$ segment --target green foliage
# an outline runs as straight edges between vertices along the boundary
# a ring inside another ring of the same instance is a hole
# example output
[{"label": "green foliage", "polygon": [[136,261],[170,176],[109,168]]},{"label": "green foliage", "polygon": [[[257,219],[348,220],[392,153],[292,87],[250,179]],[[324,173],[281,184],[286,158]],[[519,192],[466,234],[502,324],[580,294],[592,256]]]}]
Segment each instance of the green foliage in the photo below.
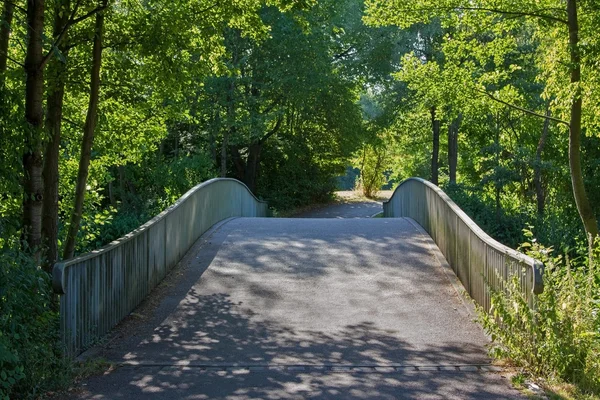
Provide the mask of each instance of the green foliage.
[{"label": "green foliage", "polygon": [[507,212],[504,209],[496,210],[493,199],[486,200],[483,187],[468,187],[464,184],[448,185],[443,186],[443,190],[447,193],[452,200],[487,233],[500,242],[515,249],[522,240],[521,234],[523,223],[531,218],[525,211],[520,209]]},{"label": "green foliage", "polygon": [[[357,53],[340,54],[352,44],[369,49],[371,38],[361,21],[363,2],[354,0],[245,0],[217,3],[207,0],[109,1],[106,10],[98,119],[76,249],[77,254],[96,249],[129,232],[165,209],[193,186],[216,176],[221,163],[226,164],[225,175],[256,182],[255,191],[281,210],[330,199],[336,183],[333,178],[341,172],[354,151],[361,146],[364,129],[358,98],[363,80],[358,74],[377,65],[377,59],[389,54],[395,40],[381,36],[367,58],[357,57]],[[0,397],[35,397],[67,381],[70,367],[62,362],[54,300],[47,277],[21,248],[23,155],[27,128],[23,119],[25,91],[22,66],[26,53],[26,25],[22,13],[16,11],[8,44],[10,59],[0,90],[0,243],[0,255]],[[46,2],[43,51],[50,55],[41,99],[44,110],[51,110],[48,96],[59,87],[58,70],[64,68],[65,94],[62,110],[58,177],[43,174],[46,186],[58,181],[58,249],[60,253],[74,201],[83,129],[90,92],[89,77],[95,18],[81,18],[96,8],[97,1],[86,0],[71,4],[74,23],[67,31],[61,46],[50,47],[58,39],[53,31],[56,1]],[[35,134],[42,153],[50,137],[48,130]],[[248,170],[250,155],[257,154],[254,175],[239,171]],[[374,75],[385,76],[390,70],[383,63]]]},{"label": "green foliage", "polygon": [[336,188],[336,183],[334,176],[338,175],[344,169],[342,164],[337,164],[327,160],[322,160],[320,154],[310,149],[300,137],[296,137],[297,141],[290,141],[285,144],[273,145],[265,155],[262,174],[259,180],[258,195],[266,200],[270,206],[279,211],[286,211],[312,204],[325,203],[333,199],[333,193]]},{"label": "green foliage", "polygon": [[544,215],[539,215],[531,203],[527,206],[522,204],[520,200],[513,197],[503,196],[501,209],[497,209],[494,198],[488,194],[483,186],[479,185],[470,186],[461,183],[454,185],[446,184],[441,187],[457,205],[487,233],[500,242],[512,248],[517,248],[524,239],[522,232],[523,226],[534,226],[534,232],[539,241],[546,245],[569,253],[579,250],[577,245],[586,242],[575,210],[556,206],[551,204]]},{"label": "green foliage", "polygon": [[531,231],[524,231],[529,241],[521,245],[529,254],[544,263],[544,292],[537,297],[534,310],[530,309],[519,289],[517,276],[507,282],[506,292],[493,293],[491,314],[482,313],[480,319],[493,341],[492,354],[496,357],[506,357],[536,376],[553,381],[562,381],[575,384],[583,390],[592,394],[600,395],[600,269],[596,263],[600,254],[600,242],[597,242],[595,249],[588,257],[584,255],[572,260],[567,257],[553,255],[553,250],[537,243]]},{"label": "green foliage", "polygon": [[158,214],[171,205],[189,190],[198,184],[215,176],[210,158],[203,154],[195,154],[166,160],[162,157],[152,157],[142,162],[140,166],[130,165],[122,169],[123,174],[119,178],[131,183],[122,185],[120,189],[115,189],[115,196],[123,199],[116,209],[108,205],[94,213],[88,208],[84,217],[78,241],[78,252],[84,252],[96,249],[132,231]]},{"label": "green foliage", "polygon": [[[521,227],[531,223],[539,240],[573,256],[585,242],[572,195],[565,126],[509,108],[485,95],[536,112],[566,119],[575,89],[568,81],[568,50],[563,1],[431,0],[241,0],[233,2],[202,0],[109,1],[106,18],[98,123],[76,253],[93,250],[129,232],[165,209],[196,184],[221,174],[242,180],[280,211],[331,200],[336,177],[350,164],[361,169],[361,186],[370,197],[389,179],[399,181],[410,176],[430,177],[432,156],[432,110],[440,124],[440,181],[450,196],[487,232],[512,248],[522,241]],[[26,29],[21,13],[16,13],[8,48],[10,59],[0,90],[0,249],[0,271],[0,395],[35,396],[62,380],[56,322],[48,280],[18,248],[22,229],[22,160],[25,142],[23,61],[25,57]],[[47,3],[44,49],[52,55],[50,62],[67,68],[59,167],[59,235],[62,239],[73,202],[83,126],[88,102],[93,17],[70,26],[67,37],[68,54],[50,46],[53,41],[52,22],[54,1]],[[587,187],[600,187],[600,148],[597,132],[600,125],[598,11],[592,1],[579,1],[584,135],[582,142],[583,168]],[[538,342],[537,314],[528,314],[517,300],[515,313],[522,313],[524,320],[513,318],[515,341],[523,342],[520,354],[512,341],[516,357],[527,358],[530,351],[553,368],[556,374],[572,382],[575,371],[586,371],[579,346],[580,331],[543,342],[544,351],[525,343],[533,331]],[[548,276],[549,293],[564,302],[582,293],[584,262],[556,261]],[[458,129],[457,185],[448,185],[451,147],[449,129]],[[96,1],[79,1],[76,18],[96,8]],[[44,96],[57,85],[57,74],[47,71]],[[589,193],[597,216],[600,211],[600,191]],[[567,346],[577,354],[570,361],[557,350]]]},{"label": "green foliage", "polygon": [[385,174],[387,165],[389,165],[389,153],[386,147],[379,145],[365,144],[361,150],[357,154],[357,163],[361,172],[360,179],[358,183],[358,187],[366,197],[371,198],[376,196],[378,192],[387,182],[387,178]]},{"label": "green foliage", "polygon": [[63,358],[59,330],[58,312],[54,311],[54,301],[49,276],[35,265],[30,257],[20,251],[3,248],[0,253],[0,398],[36,398],[49,390],[60,388],[69,382],[70,364]]}]

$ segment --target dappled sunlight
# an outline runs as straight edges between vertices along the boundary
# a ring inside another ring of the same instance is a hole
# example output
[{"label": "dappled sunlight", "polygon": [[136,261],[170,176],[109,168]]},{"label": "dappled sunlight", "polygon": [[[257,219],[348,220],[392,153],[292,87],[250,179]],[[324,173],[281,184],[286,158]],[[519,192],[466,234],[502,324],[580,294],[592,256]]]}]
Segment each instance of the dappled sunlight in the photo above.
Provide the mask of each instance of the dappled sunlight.
[{"label": "dappled sunlight", "polygon": [[[325,373],[288,371],[283,369],[274,369],[258,372],[240,368],[220,371],[201,370],[197,368],[181,367],[175,368],[165,367],[149,375],[149,368],[137,368],[130,372],[135,376],[130,381],[124,380],[122,386],[109,397],[113,399],[122,399],[138,395],[151,395],[157,399],[237,399],[241,400],[256,399],[302,399],[306,398],[321,399],[335,398],[352,399],[462,399],[466,398],[483,399],[506,399],[507,394],[498,383],[503,381],[498,376],[488,376],[479,373],[437,372],[372,373],[352,372],[333,372]],[[518,392],[511,392],[508,398],[520,398]],[[85,396],[81,398],[100,399],[105,397],[89,397]]]},{"label": "dappled sunlight", "polygon": [[[131,377],[122,383],[119,393],[152,393],[184,398],[268,399],[325,398],[394,398],[399,387],[410,398],[448,390],[450,394],[468,380],[471,390],[498,399],[497,386],[486,388],[483,377],[477,373],[468,376],[452,367],[489,363],[485,348],[487,340],[457,296],[431,251],[429,237],[415,234],[415,227],[404,220],[342,220],[338,221],[237,219],[228,223],[219,249],[208,261],[210,265],[196,283],[188,283],[190,288],[170,314],[147,335],[111,357],[127,365],[116,372],[128,370]],[[403,369],[410,366],[449,366],[449,372],[429,372]]]}]

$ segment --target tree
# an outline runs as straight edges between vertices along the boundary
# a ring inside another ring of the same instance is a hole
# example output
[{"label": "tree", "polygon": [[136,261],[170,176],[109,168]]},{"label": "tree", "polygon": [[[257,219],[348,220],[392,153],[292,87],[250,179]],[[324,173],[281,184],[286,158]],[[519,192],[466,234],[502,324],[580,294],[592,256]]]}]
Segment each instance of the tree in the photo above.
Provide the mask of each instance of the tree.
[{"label": "tree", "polygon": [[67,76],[67,61],[69,49],[68,45],[68,33],[69,17],[71,13],[71,0],[56,1],[54,8],[54,18],[53,37],[58,38],[62,33],[63,37],[57,48],[57,52],[60,56],[52,57],[48,64],[49,73],[47,78],[50,83],[47,92],[47,108],[45,126],[48,140],[44,154],[43,178],[44,182],[42,229],[43,241],[47,249],[45,264],[48,271],[59,258],[58,252],[59,184],[59,158],[65,88]]},{"label": "tree", "polygon": [[[90,162],[98,115],[98,109],[100,90],[100,71],[102,63],[102,39],[104,27],[104,11],[99,11],[96,15],[92,56],[92,67],[90,81],[90,87],[89,104],[84,127],[84,131],[81,148],[81,155],[79,164],[74,206],[70,221],[63,257],[65,259],[72,258],[75,248],[75,243],[77,234],[81,220]],[[109,0],[100,0],[100,9],[106,9]]]},{"label": "tree", "polygon": [[[561,65],[568,65],[567,72],[570,79],[569,91],[557,89],[557,85],[551,81],[547,84],[544,96],[548,98],[557,98],[554,102],[557,115],[567,114],[569,133],[569,163],[573,194],[578,212],[587,234],[595,238],[598,234],[597,220],[590,205],[583,178],[581,163],[581,147],[583,103],[592,99],[584,99],[583,81],[581,72],[582,64],[580,38],[581,33],[591,33],[589,26],[582,28],[578,16],[578,7],[584,7],[588,15],[595,15],[596,11],[593,6],[584,1],[570,0],[565,3],[549,0],[542,2],[527,1],[516,3],[512,2],[499,4],[494,1],[483,0],[472,2],[457,0],[436,1],[424,0],[405,5],[398,2],[386,2],[378,0],[369,0],[368,5],[368,20],[375,24],[396,24],[402,26],[408,26],[437,18],[441,19],[443,26],[454,26],[458,32],[467,33],[452,37],[453,42],[461,42],[463,51],[467,49],[474,53],[485,51],[485,49],[473,34],[489,22],[495,24],[494,33],[498,39],[495,46],[489,46],[489,40],[485,43],[488,49],[493,49],[495,60],[503,59],[515,47],[501,45],[512,39],[516,21],[525,21],[536,30],[536,35],[548,41],[556,48],[566,49],[567,57],[557,57],[546,65],[541,65],[556,82],[564,82],[564,77],[557,77],[556,73],[564,70]],[[489,88],[491,81],[479,78],[479,85]],[[586,23],[593,23],[594,19],[587,17]],[[544,114],[536,113],[544,119]]]},{"label": "tree", "polygon": [[4,1],[3,11],[2,18],[2,24],[0,28],[0,86],[4,87],[6,69],[9,55],[8,54],[10,34],[14,11],[14,3],[11,1]]},{"label": "tree", "polygon": [[[332,29],[328,9],[340,6],[338,2],[323,2],[312,10],[311,15],[290,11],[283,13],[275,7],[264,8],[261,13],[264,22],[270,26],[270,37],[261,41],[250,40],[234,28],[226,31],[226,47],[228,51],[227,75],[221,77],[215,76],[209,77],[204,84],[209,93],[202,104],[206,111],[205,121],[216,121],[220,132],[221,152],[221,176],[225,172],[245,182],[251,190],[261,191],[259,184],[265,151],[271,151],[270,142],[296,141],[292,137],[303,131],[307,142],[312,144],[321,139],[330,143],[332,150],[328,152],[332,161],[351,154],[349,148],[360,145],[360,141],[350,144],[362,128],[354,88],[356,84],[338,71],[332,48]],[[342,109],[347,114],[346,123],[341,123],[339,116]],[[336,150],[341,144],[345,149]]]},{"label": "tree", "polygon": [[27,31],[28,35],[27,50],[24,67],[26,75],[25,102],[25,117],[27,124],[25,133],[23,161],[24,174],[23,183],[24,190],[23,215],[24,238],[28,246],[39,254],[41,244],[43,185],[42,169],[43,165],[42,151],[43,147],[43,137],[42,133],[43,115],[44,70],[43,41],[45,0],[30,0],[27,7]]}]

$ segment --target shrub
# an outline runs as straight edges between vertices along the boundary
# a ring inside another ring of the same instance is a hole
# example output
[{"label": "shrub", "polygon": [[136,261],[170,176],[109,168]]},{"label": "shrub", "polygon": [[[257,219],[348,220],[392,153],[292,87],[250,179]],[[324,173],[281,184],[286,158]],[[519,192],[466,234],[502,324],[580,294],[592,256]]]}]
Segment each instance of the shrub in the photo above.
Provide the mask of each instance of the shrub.
[{"label": "shrub", "polygon": [[18,250],[0,248],[0,399],[15,398],[35,398],[46,392],[68,384],[70,370],[68,363],[62,356],[60,341],[58,313],[51,307],[54,300],[48,274],[39,269],[28,255]]},{"label": "shrub", "polygon": [[331,201],[336,187],[336,178],[344,169],[343,164],[328,162],[322,162],[310,149],[306,148],[306,142],[288,144],[290,148],[284,150],[275,146],[266,151],[261,163],[261,171],[257,184],[257,194],[268,202],[270,206],[279,211],[286,211],[312,204],[325,203]]},{"label": "shrub", "polygon": [[385,171],[390,162],[388,151],[384,146],[378,146],[365,144],[362,150],[359,151],[357,157],[361,173],[359,181],[357,183],[357,189],[361,190],[366,197],[371,198],[376,196],[381,187],[387,183],[387,179]]},{"label": "shrub", "polygon": [[531,232],[526,230],[526,235],[531,241],[523,245],[530,255],[545,263],[544,279],[544,292],[536,297],[535,309],[531,310],[518,288],[517,276],[507,283],[507,291],[493,293],[491,314],[481,313],[481,320],[486,331],[491,335],[493,342],[491,352],[493,356],[507,358],[533,375],[549,380],[574,384],[583,391],[596,395],[600,393],[600,270],[595,261],[600,253],[600,240],[591,254],[571,260],[566,257],[552,255],[552,249],[544,247],[535,241]]}]

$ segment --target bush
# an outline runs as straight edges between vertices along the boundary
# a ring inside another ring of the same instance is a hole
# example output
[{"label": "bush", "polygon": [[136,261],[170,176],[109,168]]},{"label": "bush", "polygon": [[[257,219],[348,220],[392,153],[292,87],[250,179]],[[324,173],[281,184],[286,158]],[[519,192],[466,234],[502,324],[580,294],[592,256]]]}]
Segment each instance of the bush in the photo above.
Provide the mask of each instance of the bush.
[{"label": "bush", "polygon": [[62,356],[62,350],[60,339],[58,314],[52,307],[53,297],[49,276],[35,265],[32,259],[20,250],[0,249],[0,399],[15,398],[35,398],[46,392],[66,385],[69,381],[69,364]]},{"label": "bush", "polygon": [[508,282],[506,292],[493,293],[491,314],[481,314],[481,320],[486,331],[491,335],[493,341],[492,356],[508,358],[534,376],[557,382],[566,382],[576,385],[581,391],[596,395],[600,394],[600,270],[595,262],[600,254],[600,240],[592,253],[573,260],[560,256],[552,257],[552,249],[544,247],[535,241],[531,232],[526,231],[526,235],[531,241],[523,245],[531,256],[545,263],[544,282],[544,292],[537,297],[535,309],[531,310],[519,290],[517,276]]},{"label": "bush", "polygon": [[471,187],[461,184],[446,184],[443,189],[447,195],[489,235],[508,247],[515,248],[524,240],[522,226],[535,225],[535,234],[539,241],[561,250],[573,251],[581,243],[585,242],[583,229],[576,209],[560,208],[553,204],[549,204],[544,215],[538,215],[536,210],[514,198],[510,199],[503,204],[503,208],[496,210],[493,199],[486,197],[485,192],[479,187]]},{"label": "bush", "polygon": [[131,182],[136,184],[134,190],[123,192],[118,188],[114,188],[120,201],[113,205],[106,204],[101,208],[95,208],[89,207],[84,214],[78,238],[77,254],[84,253],[101,247],[131,232],[157,215],[170,206],[189,190],[195,186],[215,176],[210,159],[204,154],[194,154],[171,159],[157,158],[150,158],[141,165],[129,165],[123,168],[124,173]]},{"label": "bush", "polygon": [[357,184],[357,189],[361,190],[364,195],[369,198],[375,197],[380,189],[387,183],[387,178],[385,174],[386,167],[390,162],[390,158],[387,150],[385,146],[378,146],[365,144],[362,150],[359,151],[357,157],[361,173],[359,181]]},{"label": "bush", "polygon": [[323,162],[307,147],[305,142],[288,144],[291,148],[285,149],[274,146],[264,153],[261,163],[261,170],[257,184],[257,194],[268,202],[269,206],[278,211],[286,211],[313,204],[326,203],[333,200],[336,187],[336,177],[344,170],[344,166],[335,162]]}]

